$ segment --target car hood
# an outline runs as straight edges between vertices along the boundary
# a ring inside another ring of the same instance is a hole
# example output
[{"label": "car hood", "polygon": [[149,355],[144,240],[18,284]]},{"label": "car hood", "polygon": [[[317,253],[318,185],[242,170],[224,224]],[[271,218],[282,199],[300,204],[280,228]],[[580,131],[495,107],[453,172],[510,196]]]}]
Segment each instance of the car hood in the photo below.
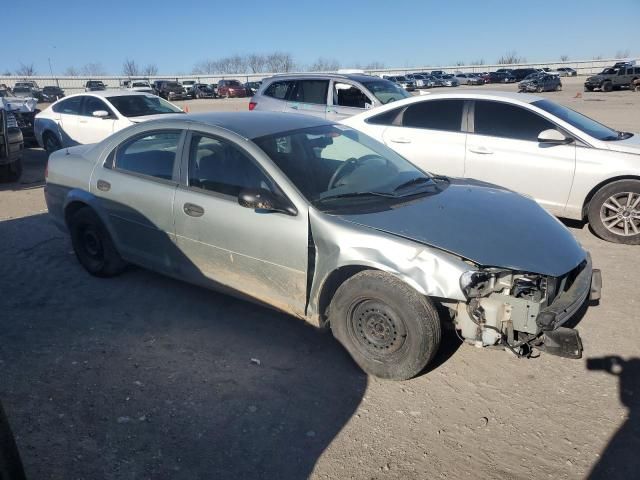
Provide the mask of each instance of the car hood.
[{"label": "car hood", "polygon": [[620,152],[636,154],[640,154],[640,134],[634,133],[632,137],[622,140],[620,140],[605,142],[607,147],[611,150]]},{"label": "car hood", "polygon": [[497,267],[558,277],[570,271],[586,258],[586,253],[567,228],[531,199],[493,185],[471,180],[456,180],[440,193],[424,197],[384,210],[370,213],[344,214],[337,215],[344,221],[395,235],[438,248],[462,257],[484,267]]}]

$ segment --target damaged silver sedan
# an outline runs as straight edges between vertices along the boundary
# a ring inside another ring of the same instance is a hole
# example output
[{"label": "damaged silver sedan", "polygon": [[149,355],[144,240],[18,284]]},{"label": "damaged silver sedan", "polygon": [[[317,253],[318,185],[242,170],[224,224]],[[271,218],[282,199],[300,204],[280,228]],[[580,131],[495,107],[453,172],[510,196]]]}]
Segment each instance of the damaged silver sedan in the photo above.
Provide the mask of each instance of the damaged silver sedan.
[{"label": "damaged silver sedan", "polygon": [[577,331],[563,326],[589,299],[599,299],[601,280],[589,257],[566,228],[532,200],[493,185],[434,176],[420,170],[382,144],[350,128],[313,117],[262,112],[181,116],[142,123],[117,133],[97,144],[69,148],[50,155],[45,193],[50,215],[61,229],[69,231],[78,260],[94,276],[112,276],[122,272],[129,262],[184,280],[239,295],[284,311],[319,327],[328,326],[361,368],[370,374],[389,379],[410,379],[431,362],[439,347],[443,325],[449,321],[466,341],[477,346],[503,348],[525,357],[535,348],[569,357],[581,357],[582,345]]}]

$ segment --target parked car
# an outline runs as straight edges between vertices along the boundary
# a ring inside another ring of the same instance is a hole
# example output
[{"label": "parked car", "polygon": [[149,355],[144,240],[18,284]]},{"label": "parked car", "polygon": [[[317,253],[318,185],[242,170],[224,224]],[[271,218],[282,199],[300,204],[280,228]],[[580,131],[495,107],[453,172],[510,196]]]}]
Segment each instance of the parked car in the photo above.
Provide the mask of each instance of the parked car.
[{"label": "parked car", "polygon": [[440,77],[446,74],[447,73],[441,70],[435,70],[430,72],[430,74],[433,76]]},{"label": "parked car", "polygon": [[212,98],[216,98],[217,96],[213,90],[209,85],[202,83],[197,83],[192,86],[191,91],[193,98],[197,99]]},{"label": "parked car", "polygon": [[430,88],[434,86],[432,81],[430,81],[429,77],[418,73],[408,74],[405,77],[410,81],[414,83],[416,88],[419,89]]},{"label": "parked car", "polygon": [[242,98],[250,95],[245,87],[237,80],[219,80],[217,88],[217,92],[218,96],[226,98]]},{"label": "parked car", "polygon": [[41,89],[36,81],[30,80],[32,81],[24,81],[16,82],[13,88],[18,87],[26,87],[28,88],[32,91],[35,98],[39,98],[38,97],[41,91]]},{"label": "parked car", "polygon": [[160,80],[154,82],[154,90],[155,94],[169,101],[174,100],[184,100],[187,96],[184,87],[179,83],[175,81]]},{"label": "parked car", "polygon": [[[34,120],[35,116],[39,111],[37,108],[37,99],[29,96],[25,97],[7,96],[0,95],[0,109],[8,112],[7,117],[13,124],[14,120],[21,132],[22,140],[25,144],[30,144],[35,143],[34,128]],[[18,87],[18,89],[26,88],[30,91],[31,87]]]},{"label": "parked car", "polygon": [[145,79],[132,79],[127,81],[122,84],[127,90],[145,93],[154,94],[154,89],[149,81]]},{"label": "parked car", "polygon": [[631,64],[625,64],[604,69],[600,74],[588,77],[584,84],[585,91],[592,91],[596,89],[600,89],[604,92],[609,92],[615,89],[626,88],[632,89],[633,82],[640,77],[640,66]]},{"label": "parked car", "polygon": [[94,146],[77,147],[50,155],[45,194],[49,215],[60,229],[69,233],[78,261],[92,276],[117,276],[129,262],[200,285],[221,290],[265,304],[318,326],[328,326],[365,373],[398,381],[416,376],[434,357],[440,345],[442,323],[450,323],[472,345],[502,347],[525,357],[535,345],[549,352],[579,359],[583,350],[577,330],[564,327],[589,296],[600,297],[599,272],[593,269],[590,256],[563,225],[528,198],[510,191],[482,183],[430,176],[385,146],[348,127],[314,117],[267,112],[203,114],[146,122],[117,133]]},{"label": "parked car", "polygon": [[407,91],[414,91],[416,88],[416,84],[412,81],[404,76],[385,76],[384,78],[399,85],[402,88]]},{"label": "parked car", "polygon": [[197,83],[195,80],[185,80],[181,82],[183,87],[184,88],[186,97],[192,98],[196,98],[195,97],[192,91],[192,87]]},{"label": "parked car", "polygon": [[568,67],[559,67],[561,68],[557,68],[557,73],[558,71],[560,76],[566,76],[568,77],[573,76],[577,76],[577,72],[575,69]]},{"label": "parked car", "polygon": [[544,73],[532,73],[519,83],[519,92],[534,92],[557,91],[562,90],[562,85],[560,77],[556,75],[552,75]]},{"label": "parked car", "polygon": [[281,112],[300,113],[336,120],[359,113],[365,110],[411,96],[395,82],[368,75],[360,74],[324,74],[307,74],[279,75],[264,79],[260,90],[254,95],[249,104],[249,110],[264,110]]},{"label": "parked car", "polygon": [[9,102],[5,102],[5,97],[0,97],[0,181],[5,182],[5,181],[14,182],[20,179],[22,171],[22,152],[24,148],[24,142],[22,133],[17,121],[14,111]]},{"label": "parked car", "polygon": [[497,69],[496,72],[499,73],[509,74],[513,75],[513,69],[509,68],[499,68],[501,69]]},{"label": "parked car", "polygon": [[510,72],[513,77],[515,77],[516,81],[519,82],[523,80],[530,75],[534,73],[538,73],[538,70],[534,68],[517,68],[519,69],[515,69]]},{"label": "parked car", "polygon": [[484,80],[474,74],[470,73],[455,73],[455,77],[458,81],[460,85],[484,85]]},{"label": "parked car", "polygon": [[103,91],[106,90],[106,85],[101,81],[92,80],[88,80],[85,85],[85,92]]},{"label": "parked car", "polygon": [[41,96],[41,101],[50,103],[56,101],[61,98],[65,98],[65,94],[63,89],[57,86],[46,86],[42,89]]},{"label": "parked car", "polygon": [[245,89],[252,95],[254,95],[259,89],[262,83],[261,81],[257,81],[255,82],[246,82],[244,85]]},{"label": "parked car", "polygon": [[603,239],[617,243],[640,244],[640,135],[616,131],[554,102],[534,95],[503,92],[467,92],[429,95],[406,100],[348,119],[344,123],[382,141],[421,168],[440,174],[456,177],[467,177],[497,184],[529,196],[556,216],[578,220],[588,220],[594,232]]},{"label": "parked car", "polygon": [[114,89],[114,90],[101,91],[72,95],[58,101],[36,115],[34,129],[37,143],[50,153],[65,147],[99,142],[113,133],[131,125],[170,114],[183,113],[181,109],[153,94]]},{"label": "parked car", "polygon": [[37,99],[37,93],[29,86],[14,86],[12,92],[12,96],[18,98],[32,98]]},{"label": "parked car", "polygon": [[432,74],[426,72],[419,73],[419,75],[421,75],[426,78],[429,88],[435,87],[439,87],[443,86],[443,82],[441,78],[442,77],[431,75]]},{"label": "parked car", "polygon": [[516,78],[511,73],[501,72],[490,72],[487,78],[486,83],[512,83],[516,82]]},{"label": "parked car", "polygon": [[452,87],[456,87],[460,84],[457,78],[452,74],[446,74],[440,77],[442,82],[443,86]]}]

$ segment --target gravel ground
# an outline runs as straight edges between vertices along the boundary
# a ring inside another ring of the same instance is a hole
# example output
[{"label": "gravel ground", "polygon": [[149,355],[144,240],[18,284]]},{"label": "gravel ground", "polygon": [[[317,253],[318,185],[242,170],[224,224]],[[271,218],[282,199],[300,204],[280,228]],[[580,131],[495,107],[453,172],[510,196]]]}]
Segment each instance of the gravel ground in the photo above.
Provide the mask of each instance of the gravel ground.
[{"label": "gravel ground", "polygon": [[[432,369],[412,381],[395,383],[365,377],[331,337],[282,314],[135,268],[112,280],[95,279],[84,272],[72,253],[68,238],[49,224],[42,192],[45,154],[34,148],[26,154],[26,169],[21,184],[0,185],[0,395],[14,429],[29,479],[189,479],[202,478],[329,479],[423,479],[430,478],[519,479],[638,478],[640,442],[640,362],[637,282],[640,263],[637,247],[608,244],[594,237],[587,227],[573,223],[568,226],[593,256],[595,266],[603,270],[603,300],[584,314],[578,326],[586,349],[582,361],[544,355],[524,361],[501,351],[479,349],[459,343],[450,331]],[[563,92],[543,94],[624,131],[640,131],[640,94],[622,92],[581,94],[580,79],[568,79]],[[248,99],[183,102],[192,110],[246,110]],[[621,356],[620,366],[610,372],[587,368],[587,362],[611,355]]]}]

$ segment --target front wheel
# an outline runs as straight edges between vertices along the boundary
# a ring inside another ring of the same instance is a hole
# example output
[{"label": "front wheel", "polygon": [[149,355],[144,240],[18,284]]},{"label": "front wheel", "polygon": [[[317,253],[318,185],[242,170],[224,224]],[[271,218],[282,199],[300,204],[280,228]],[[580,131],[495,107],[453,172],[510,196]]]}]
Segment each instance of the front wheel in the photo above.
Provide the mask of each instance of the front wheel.
[{"label": "front wheel", "polygon": [[605,92],[610,92],[613,90],[613,86],[612,82],[608,81],[607,81],[603,83],[602,87],[602,91]]},{"label": "front wheel", "polygon": [[330,325],[334,336],[345,348],[356,362],[366,373],[382,378],[396,380],[405,380],[413,377],[422,371],[435,355],[440,345],[441,333],[440,320],[436,309],[431,300],[417,292],[404,282],[388,273],[374,270],[366,270],[355,275],[343,283],[338,289],[331,303],[329,314]]},{"label": "front wheel", "polygon": [[73,214],[69,223],[72,243],[76,256],[85,269],[92,275],[100,277],[107,277],[114,276],[122,272],[127,265],[117,251],[109,233],[96,213],[88,207],[84,207]]},{"label": "front wheel", "polygon": [[635,245],[640,244],[640,180],[620,180],[606,185],[596,192],[589,205],[588,212],[588,219],[592,229],[599,237],[610,242]]}]

